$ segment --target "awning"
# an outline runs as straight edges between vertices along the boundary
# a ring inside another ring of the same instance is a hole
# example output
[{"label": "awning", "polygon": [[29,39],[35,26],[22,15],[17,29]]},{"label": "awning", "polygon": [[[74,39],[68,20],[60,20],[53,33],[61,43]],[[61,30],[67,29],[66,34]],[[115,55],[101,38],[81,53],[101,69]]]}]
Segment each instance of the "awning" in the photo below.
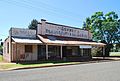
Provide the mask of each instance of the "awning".
[{"label": "awning", "polygon": [[37,39],[33,39],[23,38],[12,38],[14,42],[19,43],[24,43],[37,44],[41,44],[42,42],[41,41]]},{"label": "awning", "polygon": [[66,40],[62,39],[64,40],[58,39],[57,38],[53,36],[54,37],[50,36],[52,37],[46,37],[39,35],[38,34],[39,39],[43,42],[47,44],[56,44],[69,45],[90,45],[94,46],[98,45],[99,46],[103,46],[107,44],[102,43],[92,42],[78,41],[74,40],[70,40],[69,39],[67,40]]}]

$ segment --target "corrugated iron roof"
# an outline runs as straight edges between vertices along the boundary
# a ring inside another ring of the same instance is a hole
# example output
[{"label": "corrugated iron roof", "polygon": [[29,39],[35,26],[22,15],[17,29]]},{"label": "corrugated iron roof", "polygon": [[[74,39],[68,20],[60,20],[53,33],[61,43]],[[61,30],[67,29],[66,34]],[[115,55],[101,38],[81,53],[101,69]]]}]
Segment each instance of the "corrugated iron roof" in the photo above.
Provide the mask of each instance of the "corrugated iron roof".
[{"label": "corrugated iron roof", "polygon": [[17,43],[26,43],[37,44],[41,44],[42,42],[41,41],[37,39],[33,39],[21,38],[13,38],[12,36],[13,41]]},{"label": "corrugated iron roof", "polygon": [[38,35],[38,36],[42,42],[49,44],[57,44],[70,45],[94,45],[92,46],[98,45],[103,46],[107,44],[94,42],[90,41],[92,42],[88,41],[89,42],[85,41],[73,40],[74,39],[70,40],[58,40],[56,37],[56,40],[52,40],[44,36]]}]

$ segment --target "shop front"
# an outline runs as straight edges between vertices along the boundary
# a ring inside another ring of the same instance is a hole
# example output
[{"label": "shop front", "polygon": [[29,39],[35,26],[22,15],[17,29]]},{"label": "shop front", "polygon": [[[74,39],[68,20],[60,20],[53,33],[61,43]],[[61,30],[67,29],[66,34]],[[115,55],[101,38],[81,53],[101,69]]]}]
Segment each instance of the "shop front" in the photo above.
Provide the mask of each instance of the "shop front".
[{"label": "shop front", "polygon": [[92,55],[91,56],[91,51],[93,46],[98,46],[103,47],[106,45],[102,43],[99,43],[92,41],[92,35],[89,31],[85,30],[82,30],[78,28],[76,28],[69,26],[62,25],[48,22],[46,20],[42,19],[41,18],[41,23],[38,23],[37,32],[37,36],[41,41],[44,45],[44,51],[45,55],[43,54],[46,59],[63,59],[65,58],[66,60],[70,58],[70,59],[73,58],[80,60],[81,58],[90,59],[91,59]]},{"label": "shop front", "polygon": [[39,45],[43,42],[40,41],[35,39],[27,39],[23,38],[25,39],[21,38],[23,39],[19,38],[12,38],[12,50],[11,48],[12,52],[12,58],[11,56],[13,62],[14,61],[20,62],[25,61],[36,61],[38,56],[37,47]]},{"label": "shop front", "polygon": [[[46,45],[38,45],[38,60],[47,60],[45,59],[54,60],[61,59],[61,51],[60,46],[52,45],[47,45],[48,50],[47,48],[46,50]],[[46,57],[46,51],[49,51],[47,53],[49,54],[47,56],[49,57]]]},{"label": "shop front", "polygon": [[[89,31],[85,30],[82,30],[78,28],[74,28],[74,27],[57,24],[52,23],[48,22],[47,21],[42,19],[40,23],[38,23],[38,25],[37,30],[26,29],[20,28],[11,28],[9,32],[9,37],[5,40],[4,45],[4,53],[3,55],[5,60],[11,62],[28,61],[32,61],[49,60],[65,60],[76,61],[85,60],[90,60],[92,56],[91,55],[91,51],[93,46],[98,46],[104,48],[105,44],[92,41],[92,35]],[[103,53],[104,55],[104,52]]]}]

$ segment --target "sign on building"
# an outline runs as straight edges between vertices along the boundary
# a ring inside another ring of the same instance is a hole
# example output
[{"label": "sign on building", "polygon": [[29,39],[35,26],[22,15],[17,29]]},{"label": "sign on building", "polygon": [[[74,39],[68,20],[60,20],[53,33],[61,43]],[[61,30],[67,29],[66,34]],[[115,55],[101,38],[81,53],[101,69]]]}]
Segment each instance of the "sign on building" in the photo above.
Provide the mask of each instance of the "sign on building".
[{"label": "sign on building", "polygon": [[21,37],[32,38],[36,38],[36,30],[25,29],[17,28],[11,28],[10,33],[11,31],[11,36],[14,37]]},{"label": "sign on building", "polygon": [[88,45],[80,45],[79,48],[92,48],[92,46]]},{"label": "sign on building", "polygon": [[89,31],[85,30],[82,30],[78,28],[74,28],[69,26],[59,25],[54,24],[50,24],[46,22],[47,23],[42,24],[44,23],[38,25],[38,34],[47,35],[51,35],[60,36],[67,37],[80,38],[87,39],[91,39],[91,36],[89,35],[91,35]]}]

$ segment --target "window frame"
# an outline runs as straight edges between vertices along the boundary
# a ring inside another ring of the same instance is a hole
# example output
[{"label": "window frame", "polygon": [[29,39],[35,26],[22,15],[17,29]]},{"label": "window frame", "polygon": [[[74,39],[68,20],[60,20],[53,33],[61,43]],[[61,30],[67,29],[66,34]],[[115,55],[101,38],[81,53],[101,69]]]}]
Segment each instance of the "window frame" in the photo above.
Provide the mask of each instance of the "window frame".
[{"label": "window frame", "polygon": [[25,45],[25,53],[33,53],[33,45]]}]

